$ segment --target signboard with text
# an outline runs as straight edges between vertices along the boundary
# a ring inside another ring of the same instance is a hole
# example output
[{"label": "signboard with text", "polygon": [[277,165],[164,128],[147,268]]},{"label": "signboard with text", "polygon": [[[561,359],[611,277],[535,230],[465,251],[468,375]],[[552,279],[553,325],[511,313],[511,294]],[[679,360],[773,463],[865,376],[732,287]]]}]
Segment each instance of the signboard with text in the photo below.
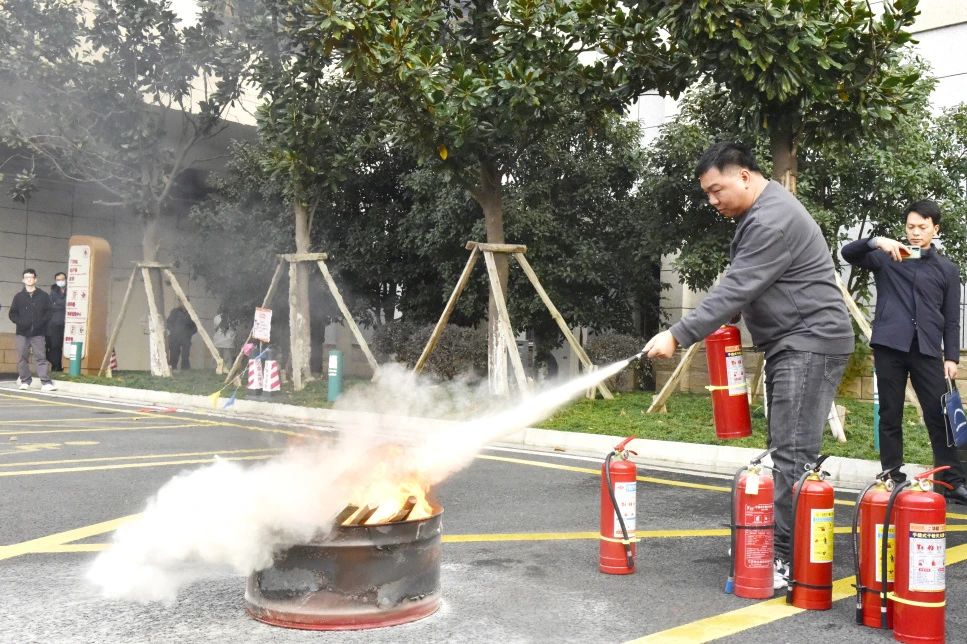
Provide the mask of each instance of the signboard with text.
[{"label": "signboard with text", "polygon": [[74,359],[74,341],[83,342],[82,357],[87,355],[88,347],[85,341],[90,314],[91,258],[91,248],[87,245],[76,245],[70,247],[68,261],[64,340],[63,354],[68,359]]},{"label": "signboard with text", "polygon": [[255,310],[255,314],[252,332],[252,338],[266,343],[270,342],[271,322],[272,310],[267,308],[257,307]]}]

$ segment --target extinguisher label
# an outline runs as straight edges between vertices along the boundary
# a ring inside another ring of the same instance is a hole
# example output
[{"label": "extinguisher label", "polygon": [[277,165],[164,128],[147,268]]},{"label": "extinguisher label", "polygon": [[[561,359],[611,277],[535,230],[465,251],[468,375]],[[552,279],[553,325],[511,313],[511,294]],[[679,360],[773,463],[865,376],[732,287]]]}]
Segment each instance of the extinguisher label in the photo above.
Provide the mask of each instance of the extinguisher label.
[{"label": "extinguisher label", "polygon": [[[625,525],[630,537],[636,528],[635,522],[636,520],[636,482],[614,482],[614,488],[615,498],[624,520]],[[616,512],[614,518],[613,535],[622,535],[621,526]]]},{"label": "extinguisher label", "polygon": [[[887,538],[888,540],[887,546],[888,550],[887,557],[887,581],[890,582],[894,581],[895,569],[895,525],[890,525]],[[878,523],[875,527],[877,548],[875,558],[875,578],[876,582],[882,582],[882,558],[880,552],[880,545],[882,542],[883,524]]]},{"label": "extinguisher label", "polygon": [[746,395],[746,382],[741,345],[725,346],[726,365],[728,392],[730,396]]},{"label": "extinguisher label", "polygon": [[945,524],[915,524],[911,523],[909,537],[910,546],[909,567],[909,590],[916,591],[945,591]]},{"label": "extinguisher label", "polygon": [[[774,552],[773,540],[774,536],[772,529],[749,529],[742,531],[742,552],[744,556],[744,566],[749,569],[771,568],[773,564]],[[745,505],[743,517],[744,526],[748,527],[769,526],[773,524],[773,518],[774,507],[772,501],[765,503],[751,503]]]},{"label": "extinguisher label", "polygon": [[811,509],[811,533],[810,563],[831,563],[833,559],[834,529],[833,509]]}]

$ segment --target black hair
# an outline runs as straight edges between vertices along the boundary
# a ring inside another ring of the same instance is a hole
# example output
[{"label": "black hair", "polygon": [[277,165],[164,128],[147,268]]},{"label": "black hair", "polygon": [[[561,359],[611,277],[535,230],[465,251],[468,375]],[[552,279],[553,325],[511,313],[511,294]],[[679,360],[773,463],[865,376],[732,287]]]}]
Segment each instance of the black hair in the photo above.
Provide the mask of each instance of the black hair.
[{"label": "black hair", "polygon": [[23,272],[23,276],[25,276],[28,274],[32,274],[35,278],[37,274],[36,271],[32,268],[26,268]]},{"label": "black hair", "polygon": [[903,221],[906,222],[908,216],[911,212],[915,212],[925,219],[931,219],[934,225],[939,225],[941,221],[941,213],[938,205],[935,201],[928,199],[923,199],[912,203],[903,211]]},{"label": "black hair", "polygon": [[751,148],[744,143],[729,141],[721,141],[713,144],[703,152],[696,166],[695,173],[696,177],[700,177],[714,167],[720,171],[729,166],[736,166],[757,172],[761,172]]},{"label": "black hair", "polygon": [[66,281],[66,273],[62,272],[64,271],[59,271],[55,273],[54,278],[56,280],[58,276],[63,275]]}]

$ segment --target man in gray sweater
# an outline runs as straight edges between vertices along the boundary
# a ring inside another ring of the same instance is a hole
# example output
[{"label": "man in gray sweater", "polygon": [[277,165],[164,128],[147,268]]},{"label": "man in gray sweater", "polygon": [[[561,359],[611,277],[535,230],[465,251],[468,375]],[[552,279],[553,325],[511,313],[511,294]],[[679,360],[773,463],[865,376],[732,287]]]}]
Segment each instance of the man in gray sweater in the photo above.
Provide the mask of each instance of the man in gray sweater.
[{"label": "man in gray sweater", "polygon": [[818,457],[825,422],[848,359],[854,348],[854,335],[843,298],[836,283],[832,256],[819,227],[799,201],[778,183],[764,178],[749,147],[739,143],[719,142],[704,152],[695,171],[711,205],[725,217],[736,219],[737,225],[730,247],[730,267],[695,310],[674,325],[651,338],[644,348],[649,358],[671,358],[678,346],[687,347],[741,314],[755,344],[766,357],[765,382],[768,404],[769,448],[774,448],[775,482],[775,589],[783,588],[787,583],[792,523],[792,487],[808,464]]}]

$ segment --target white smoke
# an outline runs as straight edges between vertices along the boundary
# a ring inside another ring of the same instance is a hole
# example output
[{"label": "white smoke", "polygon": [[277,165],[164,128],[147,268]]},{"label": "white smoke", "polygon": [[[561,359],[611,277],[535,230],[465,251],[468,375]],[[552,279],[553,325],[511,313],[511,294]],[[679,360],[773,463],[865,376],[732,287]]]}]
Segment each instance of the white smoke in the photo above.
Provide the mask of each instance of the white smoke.
[{"label": "white smoke", "polygon": [[[523,399],[508,409],[480,415],[479,408],[494,401],[486,394],[462,384],[434,385],[404,369],[390,365],[382,367],[377,384],[351,389],[337,406],[348,413],[349,422],[341,425],[338,443],[301,444],[264,463],[245,467],[223,460],[191,472],[175,476],[150,499],[142,516],[116,530],[112,546],[97,557],[86,575],[107,598],[173,602],[182,586],[226,569],[242,576],[271,565],[275,553],[329,531],[333,518],[351,501],[360,499],[375,482],[414,477],[432,486],[468,465],[483,446],[506,433],[530,426],[604,379],[620,371],[627,363],[622,361]],[[470,410],[473,420],[453,420]]]}]

